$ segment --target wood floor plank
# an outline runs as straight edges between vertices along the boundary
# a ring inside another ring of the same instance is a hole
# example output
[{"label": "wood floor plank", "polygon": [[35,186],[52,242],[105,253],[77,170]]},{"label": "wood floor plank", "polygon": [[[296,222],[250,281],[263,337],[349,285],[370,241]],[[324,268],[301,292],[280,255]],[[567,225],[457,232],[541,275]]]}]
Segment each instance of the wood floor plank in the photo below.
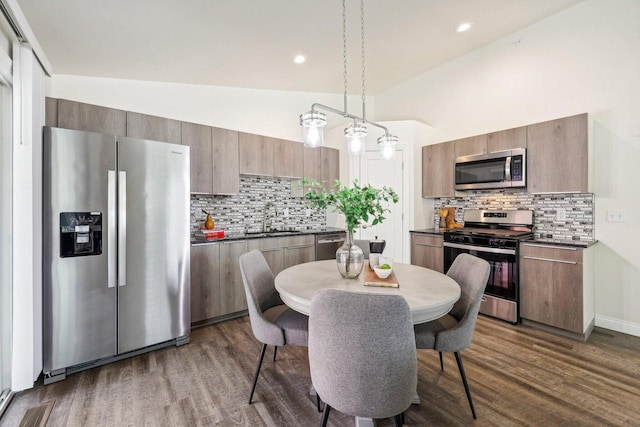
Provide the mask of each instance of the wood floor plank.
[{"label": "wood floor plank", "polygon": [[[17,394],[0,422],[0,426],[16,426],[27,409],[53,399],[55,403],[47,426],[303,426],[319,424],[321,414],[316,411],[315,397],[309,395],[310,379],[306,348],[286,346],[278,349],[277,361],[273,362],[273,347],[267,350],[252,405],[247,402],[261,346],[253,337],[248,319],[244,317],[193,330],[188,345],[163,349],[71,375],[64,381],[46,386],[38,384],[32,389]],[[640,338],[596,328],[588,342],[584,343],[480,316],[471,346],[461,352],[478,416],[478,420],[473,421],[455,360],[451,354],[444,354],[445,370],[440,370],[437,352],[420,350],[418,354],[418,392],[422,404],[411,406],[405,415],[406,426],[567,426],[640,426]],[[352,417],[333,410],[328,425],[335,427],[355,425]],[[378,426],[393,426],[392,420],[382,420]]]}]

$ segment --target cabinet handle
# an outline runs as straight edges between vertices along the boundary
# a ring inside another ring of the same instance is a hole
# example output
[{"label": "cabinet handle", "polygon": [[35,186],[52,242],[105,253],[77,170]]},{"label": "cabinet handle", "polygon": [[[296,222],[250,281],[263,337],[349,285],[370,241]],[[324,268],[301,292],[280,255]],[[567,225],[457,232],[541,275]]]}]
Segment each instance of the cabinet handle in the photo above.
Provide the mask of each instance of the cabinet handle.
[{"label": "cabinet handle", "polygon": [[553,259],[538,257],[527,256],[523,256],[524,259],[529,259],[534,260],[545,261],[561,263],[574,265],[578,264],[576,263],[578,262]]},{"label": "cabinet handle", "polygon": [[272,252],[281,250],[281,248],[264,248],[259,250],[262,252]]},{"label": "cabinet handle", "polygon": [[546,248],[553,249],[568,250],[575,251],[578,249],[574,247],[559,246],[551,245],[547,245],[533,244],[523,243],[524,246],[535,247]]},{"label": "cabinet handle", "polygon": [[429,247],[440,248],[443,246],[441,245],[436,245],[421,243],[415,243],[416,246],[422,246]]},{"label": "cabinet handle", "polygon": [[315,246],[311,244],[307,245],[303,245],[291,246],[287,246],[286,249],[291,249],[308,248]]}]

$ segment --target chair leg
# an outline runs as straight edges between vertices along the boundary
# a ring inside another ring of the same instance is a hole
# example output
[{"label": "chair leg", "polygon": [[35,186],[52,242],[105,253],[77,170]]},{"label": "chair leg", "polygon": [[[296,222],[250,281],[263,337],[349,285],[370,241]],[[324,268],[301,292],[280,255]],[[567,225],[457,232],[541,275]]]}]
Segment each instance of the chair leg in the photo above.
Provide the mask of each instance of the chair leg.
[{"label": "chair leg", "polygon": [[328,420],[329,414],[331,407],[327,404],[325,402],[325,405],[321,421],[321,427],[326,427]]},{"label": "chair leg", "polygon": [[267,344],[263,344],[257,368],[256,367],[255,375],[250,395],[249,400],[249,404],[251,404],[253,395],[255,390],[258,378],[259,373],[263,360],[267,346]]},{"label": "chair leg", "polygon": [[459,352],[454,352],[455,357],[457,362],[460,373],[468,400],[472,413],[474,419],[476,419],[476,415],[470,391],[467,380],[462,361],[461,357]]},{"label": "chair leg", "polygon": [[443,357],[442,352],[439,352],[439,357],[441,369],[442,371],[444,370],[443,361]]},{"label": "chair leg", "polygon": [[403,414],[399,414],[393,417],[394,421],[395,427],[402,427],[402,426],[404,423],[403,419]]},{"label": "chair leg", "polygon": [[316,398],[317,410],[318,412],[322,412],[323,411],[320,406],[321,399],[320,398],[318,394],[316,392]]},{"label": "chair leg", "polygon": [[278,346],[275,346],[274,349],[273,361],[276,361],[276,357]]},{"label": "chair leg", "polygon": [[401,415],[401,422],[404,426],[405,420],[405,412],[402,412]]}]

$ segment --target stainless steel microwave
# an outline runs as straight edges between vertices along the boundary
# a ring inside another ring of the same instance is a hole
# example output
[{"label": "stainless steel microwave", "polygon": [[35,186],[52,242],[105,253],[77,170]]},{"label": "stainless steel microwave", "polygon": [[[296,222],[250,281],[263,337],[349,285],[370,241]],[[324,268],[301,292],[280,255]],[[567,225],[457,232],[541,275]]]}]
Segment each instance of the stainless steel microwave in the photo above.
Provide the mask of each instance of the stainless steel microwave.
[{"label": "stainless steel microwave", "polygon": [[526,187],[526,148],[515,149],[496,152],[486,154],[464,156],[456,158],[455,163],[455,189],[460,190]]}]

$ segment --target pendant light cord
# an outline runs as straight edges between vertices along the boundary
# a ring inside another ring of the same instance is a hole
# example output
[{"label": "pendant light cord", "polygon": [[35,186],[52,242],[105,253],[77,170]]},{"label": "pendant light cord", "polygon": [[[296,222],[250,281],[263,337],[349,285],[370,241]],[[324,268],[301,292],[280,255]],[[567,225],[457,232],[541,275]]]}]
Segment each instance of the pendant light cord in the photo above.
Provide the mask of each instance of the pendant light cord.
[{"label": "pendant light cord", "polygon": [[347,53],[346,30],[346,0],[342,0],[342,13],[343,35],[343,68],[344,90],[344,109],[345,115],[348,111],[347,106],[347,93],[348,89],[347,84]]},{"label": "pendant light cord", "polygon": [[362,113],[363,123],[366,119],[365,108],[365,38],[364,15],[364,0],[361,0],[361,55],[362,77]]}]

